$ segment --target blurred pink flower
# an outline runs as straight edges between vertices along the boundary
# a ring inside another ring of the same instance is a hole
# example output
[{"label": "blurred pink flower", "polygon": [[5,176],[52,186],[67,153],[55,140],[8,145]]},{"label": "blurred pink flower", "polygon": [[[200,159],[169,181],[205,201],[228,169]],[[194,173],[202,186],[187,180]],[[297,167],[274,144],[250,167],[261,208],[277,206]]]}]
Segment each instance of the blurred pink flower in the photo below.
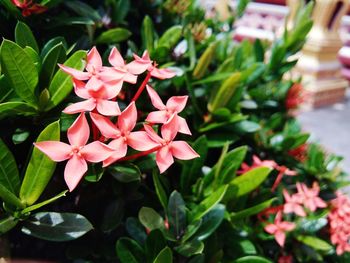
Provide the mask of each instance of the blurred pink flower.
[{"label": "blurred pink flower", "polygon": [[318,183],[316,182],[313,183],[312,188],[309,188],[303,183],[298,182],[296,185],[298,192],[298,194],[302,200],[304,207],[308,208],[310,211],[314,212],[318,208],[323,208],[327,207],[327,204],[319,197],[318,197],[320,189]]},{"label": "blurred pink flower", "polygon": [[64,173],[64,177],[70,191],[73,191],[88,169],[87,162],[91,162],[95,163],[103,161],[113,153],[113,149],[106,145],[98,141],[95,141],[89,144],[86,144],[89,138],[90,132],[89,126],[84,114],[82,112],[72,125],[67,132],[68,139],[70,144],[57,141],[48,141],[38,142],[34,144],[38,149],[44,153],[55,162],[60,162],[68,159]]},{"label": "blurred pink flower", "polygon": [[175,118],[177,118],[179,128],[178,132],[186,134],[191,135],[189,128],[186,121],[183,117],[178,116],[178,113],[184,109],[187,102],[188,96],[174,96],[170,98],[164,106],[164,104],[159,96],[156,91],[147,85],[147,91],[151,100],[153,106],[159,110],[159,111],[150,112],[146,119],[147,122],[154,123],[163,123],[167,122],[172,115],[175,114]]},{"label": "blurred pink flower", "polygon": [[117,125],[114,124],[107,118],[95,113],[90,113],[91,118],[94,123],[98,128],[104,137],[113,139],[108,145],[115,150],[113,153],[108,159],[104,160],[103,165],[105,167],[111,164],[126,155],[128,145],[134,149],[140,151],[147,151],[160,145],[153,141],[148,135],[145,131],[140,131],[132,132],[136,124],[137,118],[137,112],[136,107],[134,102],[131,102],[127,108],[122,112],[118,118]]},{"label": "blurred pink flower", "polygon": [[44,12],[48,10],[49,9],[45,6],[40,4],[35,3],[34,4],[32,0],[22,0],[24,1],[16,0],[11,0],[12,3],[19,8],[22,9],[22,15],[25,17],[29,16],[33,14],[39,14]]},{"label": "blurred pink flower", "polygon": [[280,212],[279,211],[276,215],[275,219],[273,224],[269,224],[264,227],[265,231],[272,235],[276,236],[275,237],[276,242],[282,247],[283,247],[285,243],[286,233],[288,231],[292,231],[296,226],[294,223],[285,221],[282,221],[282,213]]},{"label": "blurred pink flower", "polygon": [[183,160],[187,160],[195,158],[200,156],[184,141],[173,141],[178,131],[178,121],[174,114],[161,128],[161,132],[162,138],[154,131],[152,127],[148,125],[144,125],[144,127],[149,136],[156,142],[162,146],[158,149],[156,155],[156,162],[159,169],[161,173],[162,173],[168,169],[174,161],[173,157]]},{"label": "blurred pink flower", "polygon": [[291,263],[293,262],[293,258],[292,255],[287,255],[283,256],[280,256],[278,260],[278,263]]},{"label": "blurred pink flower", "polygon": [[306,214],[302,206],[301,207],[302,202],[302,198],[298,194],[294,194],[291,196],[286,189],[283,189],[283,194],[285,201],[284,207],[283,210],[284,213],[294,213],[299,216],[304,217],[306,216]]},{"label": "blurred pink flower", "polygon": [[267,167],[273,169],[277,166],[277,163],[275,161],[271,160],[264,160],[262,161],[258,156],[254,155],[253,154],[252,160],[253,158],[253,162],[252,165],[249,166],[248,164],[244,163],[242,163],[241,168],[241,170],[237,171],[237,174],[243,174],[253,169],[260,167]]}]

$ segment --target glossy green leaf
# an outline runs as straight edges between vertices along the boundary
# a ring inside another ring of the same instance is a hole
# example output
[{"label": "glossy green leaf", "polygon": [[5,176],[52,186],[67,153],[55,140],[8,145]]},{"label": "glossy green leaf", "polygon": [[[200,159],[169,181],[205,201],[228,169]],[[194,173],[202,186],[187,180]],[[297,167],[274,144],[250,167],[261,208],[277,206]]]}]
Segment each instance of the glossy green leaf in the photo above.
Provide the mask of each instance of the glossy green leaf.
[{"label": "glossy green leaf", "polygon": [[204,244],[200,241],[196,240],[192,240],[174,248],[178,253],[186,257],[190,257],[194,255],[202,253],[204,249]]},{"label": "glossy green leaf", "polygon": [[[50,94],[50,100],[46,108],[46,111],[51,109],[56,106],[64,99],[69,95],[73,87],[71,76],[65,73],[61,70],[58,70],[54,76],[48,89]],[[86,56],[86,51],[76,51],[63,65],[80,70],[84,68],[85,64],[84,59]]]},{"label": "glossy green leaf", "polygon": [[188,263],[205,263],[205,258],[204,254],[199,254],[197,255],[196,255],[189,260]]},{"label": "glossy green leaf", "polygon": [[237,220],[240,220],[251,216],[257,214],[267,208],[270,207],[274,200],[275,202],[276,198],[272,198],[263,202],[253,206],[237,212],[233,212],[231,215],[231,221],[234,222]]},{"label": "glossy green leaf", "polygon": [[20,21],[18,21],[16,26],[15,29],[15,40],[17,44],[23,48],[24,48],[27,46],[31,47],[32,48],[38,53],[39,51],[38,45],[32,32],[30,28],[24,23]]},{"label": "glossy green leaf", "polygon": [[146,207],[142,207],[139,212],[138,217],[140,221],[144,227],[151,231],[155,229],[164,229],[165,227],[163,218],[157,213],[154,209]]},{"label": "glossy green leaf", "polygon": [[101,230],[105,232],[109,232],[112,231],[118,227],[122,220],[124,215],[124,201],[120,198],[117,199],[112,201],[107,207],[104,213],[104,214],[101,226]]},{"label": "glossy green leaf", "polygon": [[246,257],[242,257],[237,259],[232,262],[234,263],[271,263],[273,262],[265,258],[258,256],[244,256]]},{"label": "glossy green leaf", "polygon": [[194,208],[191,214],[191,220],[192,222],[197,220],[201,218],[205,215],[214,207],[221,201],[225,194],[227,189],[228,189],[228,185],[224,185],[219,188],[209,196],[204,199],[199,205]]},{"label": "glossy green leaf", "polygon": [[154,263],[171,263],[173,262],[173,258],[172,251],[169,247],[166,247],[160,252],[153,262]]},{"label": "glossy green leaf", "polygon": [[137,219],[133,217],[128,217],[130,218],[127,218],[125,227],[129,235],[139,243],[142,244],[144,244],[147,237],[147,235],[144,227]]},{"label": "glossy green leaf", "polygon": [[17,225],[18,221],[17,219],[11,216],[9,216],[3,219],[0,219],[0,237],[3,234],[7,233],[9,231]]},{"label": "glossy green leaf", "polygon": [[10,204],[15,207],[18,208],[24,208],[24,205],[18,197],[11,192],[4,186],[1,183],[0,186],[0,199],[1,199],[6,203]]},{"label": "glossy green leaf", "polygon": [[12,141],[15,145],[20,144],[27,140],[30,135],[30,132],[27,130],[25,130],[18,128],[14,131],[16,132],[12,135]]},{"label": "glossy green leaf", "polygon": [[133,240],[129,238],[123,237],[125,238],[120,238],[117,242],[116,249],[118,257],[121,263],[139,263],[144,261],[145,256],[143,250],[138,243]]},{"label": "glossy green leaf", "polygon": [[330,244],[322,239],[318,238],[314,236],[299,235],[295,238],[297,238],[297,240],[305,244],[306,245],[311,247],[319,251],[328,252],[332,250],[334,248]]},{"label": "glossy green leaf", "polygon": [[161,182],[160,177],[161,176],[157,170],[155,169],[154,168],[152,175],[155,188],[158,198],[161,204],[165,211],[167,209],[168,201],[166,192]]},{"label": "glossy green leaf", "polygon": [[40,208],[57,200],[64,196],[66,196],[66,194],[68,191],[67,189],[59,194],[49,199],[34,205],[27,207],[20,212],[23,214],[25,214],[31,212]]},{"label": "glossy green leaf", "polygon": [[19,192],[20,186],[20,181],[19,174],[16,162],[13,155],[4,142],[0,139],[0,184],[3,186],[12,193],[17,196]]},{"label": "glossy green leaf", "polygon": [[261,126],[257,123],[252,121],[244,120],[243,121],[236,123],[235,126],[237,133],[243,133],[241,134],[248,133],[253,133],[261,129]]},{"label": "glossy green leaf", "polygon": [[37,72],[40,72],[42,67],[41,60],[40,56],[39,55],[32,47],[28,46],[27,46],[23,48],[23,49],[32,60],[37,70]]},{"label": "glossy green leaf", "polygon": [[122,28],[114,28],[103,32],[96,40],[96,43],[99,44],[113,44],[121,42],[127,40],[132,34],[129,30]]},{"label": "glossy green leaf", "polygon": [[38,81],[38,72],[34,63],[30,56],[19,46],[15,43],[11,41],[4,39],[1,46],[1,63],[2,69],[9,83],[14,89],[17,95],[27,102],[33,105],[36,105],[37,99],[35,95],[35,91]]},{"label": "glossy green leaf", "polygon": [[249,193],[254,190],[262,184],[265,180],[271,171],[271,169],[267,167],[258,167],[247,172],[233,179],[229,185],[229,187],[225,196],[224,200],[229,200],[235,197],[239,197]]},{"label": "glossy green leaf", "polygon": [[221,204],[218,204],[211,210],[202,218],[202,223],[195,235],[195,238],[200,241],[205,239],[209,237],[220,225],[224,218],[225,210],[225,206]]},{"label": "glossy green leaf", "polygon": [[196,66],[193,71],[192,76],[193,74],[194,79],[199,79],[203,77],[207,70],[213,58],[214,54],[215,54],[216,44],[213,44],[207,47],[207,48],[201,56],[198,61]]},{"label": "glossy green leaf", "polygon": [[137,181],[140,181],[141,175],[141,173],[138,167],[134,165],[130,164],[131,165],[118,165],[112,166],[109,170],[109,171],[115,179],[116,179],[121,182],[126,183]]},{"label": "glossy green leaf", "polygon": [[182,35],[182,26],[178,25],[174,25],[176,26],[173,26],[168,29],[164,33],[160,38],[158,42],[158,46],[164,46],[170,49],[174,47],[178,42],[180,39]]},{"label": "glossy green leaf", "polygon": [[22,231],[24,233],[44,240],[62,242],[76,239],[82,236],[93,229],[93,227],[89,221],[83,216],[79,214],[69,213],[43,212],[41,212],[32,216],[23,224]]},{"label": "glossy green leaf", "polygon": [[82,1],[74,0],[70,1],[65,1],[65,5],[71,9],[74,12],[85,18],[88,18],[96,22],[98,22],[102,20],[101,16],[97,10],[96,10],[88,4]]},{"label": "glossy green leaf", "polygon": [[24,116],[29,116],[37,114],[37,113],[36,109],[27,103],[25,102],[6,102],[0,104],[0,119],[2,119],[9,116],[21,115]]},{"label": "glossy green leaf", "polygon": [[50,50],[48,52],[43,59],[41,75],[41,81],[42,81],[41,85],[45,87],[48,86],[58,68],[58,63],[63,63],[66,59],[66,51],[63,45],[63,43],[59,43]]},{"label": "glossy green leaf", "polygon": [[15,93],[13,89],[10,85],[6,79],[5,75],[3,74],[1,75],[0,73],[0,103],[7,101],[13,97],[11,96],[15,96]]},{"label": "glossy green leaf", "polygon": [[[45,189],[53,174],[57,163],[53,161],[42,152],[38,148],[34,147],[23,181],[20,191],[20,199],[24,202],[29,206],[36,202],[42,193]],[[60,141],[60,128],[59,121],[56,121],[47,126],[40,134],[37,139],[37,142],[44,141]]]},{"label": "glossy green leaf", "polygon": [[185,203],[180,193],[176,191],[173,191],[169,198],[167,213],[168,216],[169,226],[170,231],[172,231],[176,238],[176,239],[180,239],[181,237],[184,233],[186,226],[186,208]]},{"label": "glossy green leaf", "polygon": [[148,52],[152,52],[154,48],[154,37],[155,39],[154,32],[155,32],[153,23],[151,19],[147,14],[144,18],[141,29],[141,36],[144,49],[148,50]]},{"label": "glossy green leaf", "polygon": [[43,60],[46,55],[56,46],[61,43],[62,43],[65,49],[67,49],[67,44],[64,38],[62,37],[57,37],[50,39],[44,46],[41,51],[40,55]]},{"label": "glossy green leaf", "polygon": [[147,262],[153,262],[153,261],[162,250],[163,249],[166,247],[166,241],[162,233],[159,229],[155,229],[148,234],[145,246],[145,250],[146,254]]},{"label": "glossy green leaf", "polygon": [[210,84],[212,84],[210,83],[221,81],[226,79],[232,75],[232,72],[227,72],[229,73],[220,73],[209,76],[200,80],[196,81],[191,84],[195,85]]}]

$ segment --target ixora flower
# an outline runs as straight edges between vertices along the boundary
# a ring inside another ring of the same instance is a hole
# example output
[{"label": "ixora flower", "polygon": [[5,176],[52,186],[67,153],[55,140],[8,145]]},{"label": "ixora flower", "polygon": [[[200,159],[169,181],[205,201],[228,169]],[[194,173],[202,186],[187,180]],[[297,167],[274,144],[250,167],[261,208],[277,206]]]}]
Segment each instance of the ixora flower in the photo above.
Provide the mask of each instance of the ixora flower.
[{"label": "ixora flower", "polygon": [[199,157],[199,155],[184,141],[173,141],[177,134],[179,127],[177,119],[174,113],[173,115],[161,128],[161,137],[154,131],[152,127],[148,125],[144,125],[145,130],[152,139],[160,145],[157,150],[156,157],[156,162],[159,169],[161,173],[168,169],[174,161],[173,157],[183,160],[187,160]]},{"label": "ixora flower", "polygon": [[282,215],[281,211],[276,214],[275,220],[274,218],[274,223],[266,225],[264,229],[268,233],[275,236],[275,239],[278,244],[282,247],[284,246],[286,237],[286,232],[288,231],[292,231],[296,226],[293,222],[282,221]]},{"label": "ixora flower", "polygon": [[177,115],[184,109],[187,102],[188,96],[174,96],[170,98],[164,106],[164,104],[159,96],[156,91],[147,85],[147,91],[151,100],[153,106],[159,110],[159,111],[150,112],[145,121],[152,123],[164,123],[168,121],[170,117],[174,114],[179,126],[179,132],[186,134],[191,135],[189,128],[185,119]]},{"label": "ixora flower", "polygon": [[350,237],[350,198],[341,193],[337,191],[337,198],[331,201],[332,210],[330,212],[328,216],[329,219],[330,235],[331,242],[336,246],[336,254],[341,255],[345,252],[350,252],[350,243],[349,245]]},{"label": "ixora flower", "polygon": [[47,11],[48,8],[45,6],[35,3],[34,4],[32,0],[22,0],[24,1],[16,0],[11,0],[12,3],[19,8],[22,9],[22,15],[25,17],[29,16],[33,14],[39,14],[44,12]]},{"label": "ixora flower", "polygon": [[113,124],[108,118],[102,116],[95,113],[90,114],[91,118],[102,134],[105,138],[109,138],[114,139],[108,144],[114,150],[112,155],[108,159],[104,160],[103,165],[104,167],[109,165],[113,163],[119,159],[125,156],[127,152],[127,146],[129,146],[136,150],[141,151],[147,151],[160,145],[153,141],[148,135],[145,131],[138,131],[132,132],[136,124],[137,118],[137,110],[134,102],[131,102],[129,106],[121,113],[117,121],[117,125]]},{"label": "ixora flower", "polygon": [[89,138],[90,133],[89,126],[85,117],[84,113],[81,113],[66,133],[70,144],[57,141],[48,141],[38,142],[33,144],[55,162],[60,162],[68,159],[64,172],[64,177],[70,191],[74,190],[88,169],[87,162],[97,163],[102,161],[109,157],[115,150],[97,140],[89,144],[86,144]]},{"label": "ixora flower", "polygon": [[312,188],[308,188],[304,183],[299,183],[299,181],[296,185],[298,192],[297,194],[299,195],[302,201],[303,205],[311,211],[314,212],[318,208],[323,208],[327,207],[327,204],[318,196],[319,194],[320,189],[318,183],[316,182],[313,183]]},{"label": "ixora flower", "polygon": [[306,214],[301,204],[303,203],[302,197],[300,195],[296,194],[294,194],[291,196],[286,189],[283,189],[283,194],[285,201],[284,207],[283,210],[284,213],[294,213],[299,216],[304,217],[306,216]]},{"label": "ixora flower", "polygon": [[253,154],[252,160],[253,158],[253,162],[252,165],[248,165],[248,164],[243,162],[241,166],[241,170],[237,171],[238,174],[242,174],[247,172],[255,168],[262,167],[267,167],[273,169],[277,166],[277,163],[275,161],[271,160],[264,160],[262,161],[258,156],[254,155]]}]

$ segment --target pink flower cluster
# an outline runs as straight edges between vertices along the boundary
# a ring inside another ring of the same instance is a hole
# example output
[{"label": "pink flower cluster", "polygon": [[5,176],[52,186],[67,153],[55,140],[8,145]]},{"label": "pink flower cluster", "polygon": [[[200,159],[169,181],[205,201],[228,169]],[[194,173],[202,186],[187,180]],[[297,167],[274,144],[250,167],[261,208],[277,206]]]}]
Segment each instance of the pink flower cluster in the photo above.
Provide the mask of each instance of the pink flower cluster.
[{"label": "pink flower cluster", "polygon": [[332,209],[328,215],[329,222],[330,228],[330,237],[331,241],[336,247],[336,252],[339,256],[345,252],[350,252],[350,246],[349,242],[350,238],[350,198],[339,192],[337,194],[337,198],[331,201]]},{"label": "pink flower cluster", "polygon": [[[148,81],[153,77],[160,79],[172,78],[176,75],[168,69],[158,69],[155,63],[150,58],[146,50],[141,58],[134,54],[134,60],[126,64],[122,56],[116,48],[112,49],[108,59],[111,66],[103,66],[101,57],[95,46],[87,55],[86,71],[80,71],[60,64],[62,70],[73,77],[73,81],[75,94],[84,100],[71,105],[64,109],[64,113],[71,114],[79,113],[78,117],[66,133],[70,144],[54,141],[38,142],[34,145],[54,161],[58,162],[68,160],[63,174],[70,191],[74,190],[88,169],[88,163],[103,162],[103,167],[108,166],[119,160],[131,159],[155,152],[157,165],[161,173],[168,169],[174,161],[173,157],[184,160],[188,160],[199,156],[185,141],[173,141],[178,133],[191,134],[185,119],[178,115],[184,108],[187,102],[188,96],[173,96],[164,105],[157,92],[148,85]],[[137,113],[136,102],[145,87],[153,105],[157,110],[149,114],[142,130],[134,131],[138,118]],[[147,75],[128,106],[121,112],[116,99],[122,88],[124,82],[136,84],[138,75],[147,71]],[[94,141],[87,144],[90,137],[90,128],[84,112],[89,112],[92,123]],[[128,146],[141,152],[132,156],[126,157]],[[163,125],[159,128],[161,137],[152,127],[156,122]],[[117,121],[113,123],[111,118],[117,117]],[[98,133],[103,134],[100,138]]]},{"label": "pink flower cluster", "polygon": [[306,216],[305,208],[312,212],[316,211],[318,207],[319,208],[324,208],[328,205],[318,196],[320,189],[318,183],[316,182],[313,183],[312,188],[308,188],[304,183],[299,183],[299,181],[296,185],[298,192],[294,194],[290,195],[286,189],[283,189],[283,193],[285,200],[283,211],[285,213],[294,213],[299,216],[304,217]]},{"label": "pink flower cluster", "polygon": [[266,167],[277,170],[279,172],[273,185],[271,189],[273,192],[277,188],[281,181],[283,177],[283,175],[294,176],[298,174],[296,172],[289,169],[285,166],[281,165],[279,165],[273,160],[264,160],[262,161],[258,156],[254,155],[253,154],[252,160],[253,158],[253,162],[250,166],[247,164],[242,162],[241,169],[236,173],[241,174],[242,174],[259,167]]}]

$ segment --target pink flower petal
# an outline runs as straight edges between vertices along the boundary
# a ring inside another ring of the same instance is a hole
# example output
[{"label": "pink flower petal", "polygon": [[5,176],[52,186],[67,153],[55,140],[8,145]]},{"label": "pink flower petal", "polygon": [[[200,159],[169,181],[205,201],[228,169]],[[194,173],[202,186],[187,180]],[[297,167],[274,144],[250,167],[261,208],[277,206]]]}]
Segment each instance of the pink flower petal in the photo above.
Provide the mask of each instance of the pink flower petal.
[{"label": "pink flower petal", "polygon": [[154,67],[152,71],[151,72],[151,76],[162,80],[164,79],[168,79],[173,77],[177,74],[172,71],[168,69],[159,69]]},{"label": "pink flower petal", "polygon": [[286,239],[286,235],[285,233],[281,231],[277,231],[275,234],[275,239],[280,246],[283,247],[284,247],[285,239]]},{"label": "pink flower petal", "polygon": [[127,140],[127,144],[134,149],[140,151],[147,151],[161,145],[158,143],[157,143],[150,138],[146,132],[142,131],[138,131],[136,132],[132,132],[128,135]]},{"label": "pink flower petal", "polygon": [[118,119],[118,126],[121,131],[128,132],[133,131],[131,130],[135,127],[137,119],[137,110],[134,102],[131,102],[127,108],[121,113]]},{"label": "pink flower petal", "polygon": [[99,79],[95,76],[92,76],[88,81],[86,84],[85,88],[88,90],[91,90],[97,92],[103,87],[104,83]]},{"label": "pink flower petal", "polygon": [[162,173],[165,172],[174,162],[173,156],[172,155],[170,151],[168,146],[163,146],[158,152],[157,150],[156,158],[156,162],[161,174]]},{"label": "pink flower petal", "polygon": [[278,229],[276,225],[272,224],[269,224],[264,227],[264,228],[266,232],[270,234],[274,234]]},{"label": "pink flower petal", "polygon": [[120,136],[120,132],[118,128],[110,121],[110,119],[95,113],[90,113],[90,116],[95,125],[97,126],[103,136],[107,138],[119,138]]},{"label": "pink flower petal", "polygon": [[113,47],[113,49],[111,51],[108,59],[110,64],[115,67],[121,67],[125,65],[125,64],[124,60],[117,48]]},{"label": "pink flower petal", "polygon": [[85,80],[89,79],[89,73],[87,72],[80,71],[76,69],[68,67],[64,65],[60,64],[58,64],[61,69],[61,70],[70,75],[75,79],[80,80]]},{"label": "pink flower petal", "polygon": [[88,90],[85,87],[86,84],[82,81],[74,79],[73,80],[73,84],[76,95],[82,98],[87,99],[91,98],[91,95],[90,95]]},{"label": "pink flower petal", "polygon": [[294,211],[296,215],[303,217],[307,216],[306,215],[306,214],[303,208],[299,205],[295,205],[294,207]]},{"label": "pink flower petal", "polygon": [[152,123],[164,123],[168,120],[167,116],[167,112],[163,110],[161,111],[154,111],[149,113],[146,119],[147,122]]},{"label": "pink flower petal", "polygon": [[102,67],[102,60],[100,55],[96,47],[93,47],[89,52],[87,55],[87,65],[86,67],[88,71],[92,71],[94,70],[99,71]]},{"label": "pink flower petal", "polygon": [[112,148],[98,141],[95,141],[91,143],[84,146],[80,151],[84,159],[90,162],[100,162],[107,159],[110,155],[111,156],[114,151]]},{"label": "pink flower petal", "polygon": [[64,171],[64,175],[65,181],[68,186],[70,192],[72,192],[76,187],[83,177],[87,170],[88,169],[86,161],[82,158],[78,157],[77,155],[73,155],[72,157],[67,163]]},{"label": "pink flower petal", "polygon": [[188,99],[188,96],[174,96],[170,98],[169,99],[166,104],[167,109],[174,111],[178,113],[182,111],[185,107]]},{"label": "pink flower petal", "polygon": [[126,82],[133,84],[135,84],[137,81],[137,76],[127,72],[124,76],[123,80]]},{"label": "pink flower petal", "polygon": [[83,112],[87,112],[91,111],[96,107],[96,103],[94,99],[89,99],[84,101],[75,103],[68,106],[63,110],[64,113],[69,114],[74,114]]},{"label": "pink flower petal", "polygon": [[159,110],[165,110],[166,108],[166,107],[159,96],[155,90],[148,85],[146,85],[146,88],[150,98],[153,106]]},{"label": "pink flower petal", "polygon": [[295,229],[296,225],[295,224],[291,222],[290,222],[285,221],[281,222],[279,226],[281,226],[279,227],[285,231],[293,231],[291,230]]},{"label": "pink flower petal", "polygon": [[86,144],[89,138],[90,132],[89,126],[84,113],[81,113],[78,117],[74,122],[70,128],[68,128],[67,135],[69,141],[72,146],[79,146],[77,147],[83,146]]},{"label": "pink flower petal", "polygon": [[41,151],[46,154],[49,158],[56,162],[58,162],[66,160],[70,158],[71,148],[71,146],[65,143],[57,141],[44,141],[40,142],[34,143],[35,147],[36,147]]},{"label": "pink flower petal", "polygon": [[108,166],[126,155],[127,151],[127,145],[123,136],[118,139],[116,139],[110,142],[108,145],[109,146],[114,149],[114,151],[111,156],[104,161],[103,162],[103,167],[104,167]]},{"label": "pink flower petal", "polygon": [[145,63],[138,61],[135,60],[127,64],[126,66],[129,72],[135,75],[137,75],[141,74],[147,70],[150,65],[150,63]]},{"label": "pink flower petal", "polygon": [[185,119],[182,117],[181,116],[177,116],[178,126],[179,126],[178,129],[179,129],[178,132],[189,135],[192,135],[190,130]]},{"label": "pink flower petal", "polygon": [[117,102],[113,101],[103,100],[104,99],[99,99],[97,102],[97,111],[101,114],[107,116],[116,116],[121,114],[119,107]]},{"label": "pink flower petal", "polygon": [[117,81],[106,83],[105,82],[106,91],[106,95],[103,97],[106,99],[112,99],[116,97],[120,92],[121,88],[122,90],[123,81],[121,80],[117,80]]},{"label": "pink flower petal", "polygon": [[188,160],[199,157],[199,155],[189,146],[187,142],[183,141],[174,141],[170,143],[170,147],[172,155],[176,158],[179,159],[184,160]]},{"label": "pink flower petal", "polygon": [[173,115],[161,128],[161,132],[163,139],[164,139],[168,141],[172,141],[175,137],[178,131],[178,122],[175,114],[173,114]]},{"label": "pink flower petal", "polygon": [[123,72],[122,72],[110,67],[105,67],[104,66],[103,71],[102,70],[99,74],[100,79],[104,82],[109,82],[113,81],[122,80],[125,74],[124,70]]},{"label": "pink flower petal", "polygon": [[154,131],[152,127],[148,125],[144,125],[144,128],[148,135],[153,140],[158,143],[162,143],[164,140]]}]

